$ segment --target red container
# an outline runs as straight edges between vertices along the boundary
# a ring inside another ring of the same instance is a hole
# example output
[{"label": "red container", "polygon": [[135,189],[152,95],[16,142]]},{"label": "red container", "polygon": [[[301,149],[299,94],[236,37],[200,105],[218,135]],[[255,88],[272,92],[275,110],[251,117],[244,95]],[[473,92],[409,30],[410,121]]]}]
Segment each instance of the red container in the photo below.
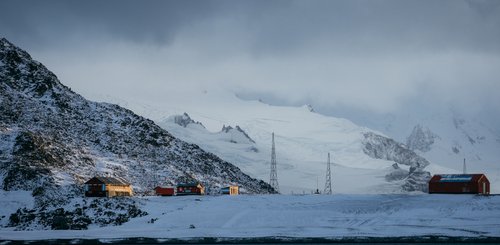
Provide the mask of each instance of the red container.
[{"label": "red container", "polygon": [[484,174],[441,174],[437,175],[434,175],[429,182],[429,193],[456,194],[490,194],[490,182]]}]

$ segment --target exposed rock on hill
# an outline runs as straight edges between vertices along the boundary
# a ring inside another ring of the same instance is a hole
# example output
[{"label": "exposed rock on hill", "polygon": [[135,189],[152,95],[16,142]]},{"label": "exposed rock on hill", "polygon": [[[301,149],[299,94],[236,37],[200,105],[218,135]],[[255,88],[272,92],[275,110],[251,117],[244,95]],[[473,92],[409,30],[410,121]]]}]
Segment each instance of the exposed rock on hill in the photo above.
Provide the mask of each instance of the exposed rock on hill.
[{"label": "exposed rock on hill", "polygon": [[4,191],[26,190],[33,191],[34,196],[47,197],[51,193],[58,192],[61,200],[77,193],[83,182],[93,176],[105,174],[126,178],[132,183],[135,191],[140,193],[150,191],[155,185],[189,181],[201,181],[212,186],[221,186],[231,184],[240,185],[243,192],[256,193],[267,193],[275,191],[266,183],[252,178],[233,165],[212,154],[200,149],[197,145],[184,142],[174,137],[170,133],[159,127],[152,121],[137,115],[131,111],[112,104],[91,102],[60,83],[56,76],[40,63],[33,60],[28,53],[16,47],[5,39],[0,39],[0,186]]}]

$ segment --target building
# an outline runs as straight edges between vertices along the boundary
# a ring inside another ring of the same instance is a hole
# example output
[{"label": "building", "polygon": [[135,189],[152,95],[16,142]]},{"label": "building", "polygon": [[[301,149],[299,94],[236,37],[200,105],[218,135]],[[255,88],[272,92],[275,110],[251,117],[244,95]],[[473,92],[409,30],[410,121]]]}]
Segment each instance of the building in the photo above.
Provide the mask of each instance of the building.
[{"label": "building", "polygon": [[177,188],[177,194],[178,196],[185,195],[204,195],[205,193],[205,187],[200,183],[186,183],[184,184],[178,184],[176,190]]},{"label": "building", "polygon": [[158,186],[153,190],[155,190],[155,194],[159,196],[171,196],[175,195],[175,188],[173,187],[162,187]]},{"label": "building", "polygon": [[94,177],[87,181],[84,186],[85,190],[85,196],[90,197],[103,197],[124,196],[132,196],[132,188],[130,183],[125,180],[121,178],[113,177]]},{"label": "building", "polygon": [[238,195],[239,193],[239,187],[237,186],[230,186],[222,188],[221,189],[221,194],[230,195]]},{"label": "building", "polygon": [[434,175],[429,182],[429,194],[435,193],[462,194],[490,194],[490,182],[484,174],[443,174],[441,175]]}]

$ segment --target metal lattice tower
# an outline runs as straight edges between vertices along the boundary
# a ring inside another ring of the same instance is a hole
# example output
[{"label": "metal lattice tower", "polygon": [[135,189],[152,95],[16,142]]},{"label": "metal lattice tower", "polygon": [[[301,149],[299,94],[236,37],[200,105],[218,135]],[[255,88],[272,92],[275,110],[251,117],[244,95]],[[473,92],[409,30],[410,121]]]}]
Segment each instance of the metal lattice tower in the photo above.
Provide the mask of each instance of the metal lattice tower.
[{"label": "metal lattice tower", "polygon": [[324,194],[331,195],[332,193],[331,173],[330,165],[330,153],[328,153],[327,169],[326,172],[326,179],[324,191]]},{"label": "metal lattice tower", "polygon": [[273,187],[279,194],[279,187],[277,175],[276,158],[275,146],[274,135],[274,131],[272,134],[272,146],[271,163],[270,182],[271,187]]}]

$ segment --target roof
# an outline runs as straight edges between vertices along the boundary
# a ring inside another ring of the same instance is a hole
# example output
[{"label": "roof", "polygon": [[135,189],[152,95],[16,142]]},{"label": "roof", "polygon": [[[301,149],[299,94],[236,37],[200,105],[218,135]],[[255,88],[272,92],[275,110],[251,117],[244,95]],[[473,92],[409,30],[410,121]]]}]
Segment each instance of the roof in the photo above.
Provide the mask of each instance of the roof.
[{"label": "roof", "polygon": [[158,186],[154,188],[155,190],[158,189],[172,189],[175,187],[169,186]]},{"label": "roof", "polygon": [[130,185],[130,183],[124,179],[119,177],[105,177],[97,176],[95,177],[94,177],[85,183],[86,184],[92,184],[97,182],[102,184],[121,185]]},{"label": "roof", "polygon": [[478,182],[481,177],[484,177],[489,182],[484,174],[438,174],[433,176],[429,182],[432,183],[470,183],[470,182],[474,183]]},{"label": "roof", "polygon": [[202,185],[201,183],[193,182],[191,183],[181,183],[177,184],[177,187],[190,187],[195,186]]}]

